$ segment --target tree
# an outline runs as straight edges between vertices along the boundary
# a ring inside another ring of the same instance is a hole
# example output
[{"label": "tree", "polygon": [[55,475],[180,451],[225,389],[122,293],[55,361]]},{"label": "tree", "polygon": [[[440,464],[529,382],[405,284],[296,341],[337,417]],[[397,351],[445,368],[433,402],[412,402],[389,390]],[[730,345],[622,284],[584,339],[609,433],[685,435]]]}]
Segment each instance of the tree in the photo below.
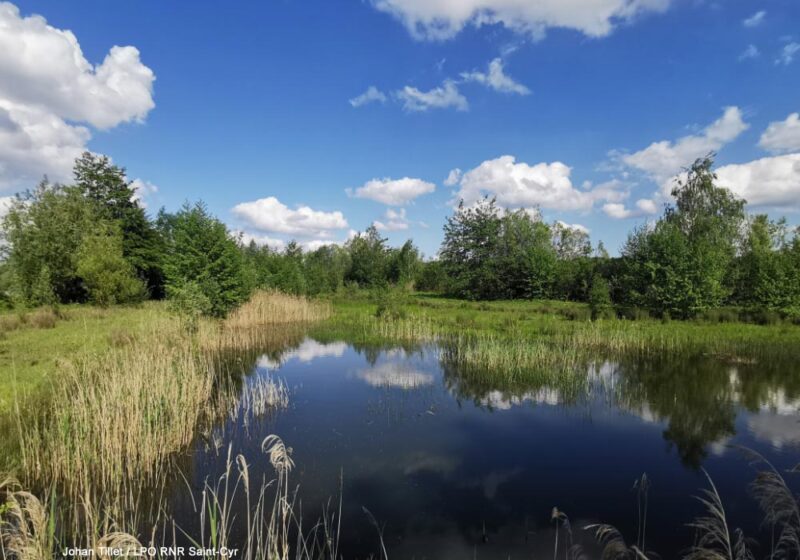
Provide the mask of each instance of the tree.
[{"label": "tree", "polygon": [[84,236],[77,255],[77,272],[83,281],[92,302],[102,306],[141,301],[146,295],[146,286],[136,275],[133,267],[123,256],[122,235],[113,228],[101,229]]},{"label": "tree", "polygon": [[161,297],[163,293],[163,274],[161,262],[164,250],[163,240],[159,237],[157,231],[150,222],[136,197],[136,193],[126,176],[124,168],[114,165],[107,156],[85,152],[76,160],[73,174],[76,187],[89,199],[96,203],[106,219],[118,223],[122,237],[123,255],[134,267],[139,277],[146,281],[148,287],[154,297]]},{"label": "tree", "polygon": [[307,289],[307,293],[314,295],[324,293],[334,293],[344,285],[345,276],[350,266],[350,255],[344,248],[332,244],[323,246],[305,255],[305,270]]},{"label": "tree", "polygon": [[236,240],[231,236],[222,222],[210,215],[204,204],[199,202],[193,205],[185,204],[180,211],[170,218],[163,216],[162,222],[168,233],[169,245],[165,266],[168,290],[180,290],[189,282],[195,282],[209,302],[210,315],[220,317],[245,300],[248,295],[243,266],[242,256]]},{"label": "tree", "polygon": [[[35,189],[16,197],[3,221],[4,251],[13,275],[15,289],[23,303],[33,305],[42,304],[42,294],[51,293],[61,303],[85,301],[87,294],[77,270],[77,254],[85,233],[108,224],[96,204],[85,197],[79,188],[50,184],[45,180]],[[50,290],[45,289],[44,282],[49,282]]]},{"label": "tree", "polygon": [[444,270],[449,280],[448,292],[453,295],[470,299],[497,299],[502,292],[502,284],[496,258],[499,250],[500,234],[502,226],[500,212],[494,199],[484,198],[471,207],[465,207],[462,200],[455,213],[449,217],[444,227],[444,238],[440,251],[440,259]]},{"label": "tree", "polygon": [[589,296],[589,304],[591,312],[592,320],[613,317],[612,301],[611,301],[609,285],[605,278],[596,273],[592,280],[592,284]]},{"label": "tree", "polygon": [[411,240],[407,240],[399,249],[390,250],[388,258],[388,264],[387,279],[391,282],[403,287],[412,287],[416,278],[420,265],[420,257],[419,252]]},{"label": "tree", "polygon": [[376,227],[372,225],[363,232],[356,235],[346,243],[346,248],[350,256],[350,267],[346,276],[347,281],[354,282],[363,287],[371,287],[386,282],[386,275],[388,250],[386,246],[386,238],[381,237]]},{"label": "tree", "polygon": [[659,313],[668,313],[673,316],[689,317],[702,310],[721,305],[731,292],[725,281],[740,243],[740,233],[744,218],[744,201],[735,197],[730,191],[715,185],[716,176],[711,170],[713,162],[710,156],[696,161],[688,171],[686,179],[678,182],[672,192],[677,204],[666,208],[664,216],[652,227],[640,228],[631,234],[623,252],[626,263],[626,274],[630,288],[628,303],[645,306]]},{"label": "tree", "polygon": [[498,248],[496,259],[503,291],[498,296],[506,298],[542,298],[550,295],[556,263],[556,255],[552,245],[550,228],[538,218],[538,213],[534,214],[536,218],[532,217],[530,211],[519,210],[512,212],[508,212],[502,217]]}]

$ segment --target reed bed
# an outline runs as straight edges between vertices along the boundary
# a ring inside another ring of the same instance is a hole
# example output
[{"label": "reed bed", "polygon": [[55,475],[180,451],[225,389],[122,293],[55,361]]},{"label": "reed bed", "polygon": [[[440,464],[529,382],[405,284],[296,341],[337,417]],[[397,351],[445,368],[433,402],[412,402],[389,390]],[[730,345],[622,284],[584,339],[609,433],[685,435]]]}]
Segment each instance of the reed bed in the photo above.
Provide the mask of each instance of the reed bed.
[{"label": "reed bed", "polygon": [[[238,558],[249,560],[338,560],[340,504],[337,511],[329,512],[316,524],[305,531],[289,478],[294,465],[290,449],[279,436],[271,435],[262,441],[262,449],[274,473],[272,477],[265,475],[259,480],[252,479],[251,466],[243,455],[233,455],[232,447],[228,447],[224,471],[217,477],[206,481],[199,492],[192,492],[194,526],[182,526],[168,517],[152,521],[148,531],[136,534],[114,525],[86,525],[79,546],[92,551],[95,558],[138,557],[142,548],[156,549],[155,558],[169,558],[160,552],[163,547],[175,549],[190,544],[199,549],[215,549],[217,558]],[[11,478],[0,482],[0,498],[5,505],[0,520],[0,558],[12,560],[46,560],[60,555],[56,525],[57,515],[53,493],[41,501]],[[237,517],[238,506],[244,505],[246,514]],[[219,551],[225,550],[237,552],[225,555]],[[84,504],[85,509],[94,509],[91,504]],[[112,555],[108,550],[112,548],[119,549]]]},{"label": "reed bed", "polygon": [[104,352],[60,364],[54,375],[51,396],[36,409],[17,402],[16,427],[20,442],[16,469],[26,486],[40,493],[52,492],[60,497],[59,510],[70,524],[59,529],[67,534],[94,535],[138,529],[143,521],[159,516],[159,495],[175,477],[176,457],[192,444],[198,434],[232,413],[258,416],[288,404],[288,392],[284,384],[266,376],[242,382],[242,375],[252,368],[258,356],[268,351],[277,352],[284,344],[297,341],[298,331],[291,328],[327,316],[328,307],[302,299],[273,293],[260,293],[224,322],[205,321],[198,333],[187,332],[177,318],[158,316],[148,330]]}]

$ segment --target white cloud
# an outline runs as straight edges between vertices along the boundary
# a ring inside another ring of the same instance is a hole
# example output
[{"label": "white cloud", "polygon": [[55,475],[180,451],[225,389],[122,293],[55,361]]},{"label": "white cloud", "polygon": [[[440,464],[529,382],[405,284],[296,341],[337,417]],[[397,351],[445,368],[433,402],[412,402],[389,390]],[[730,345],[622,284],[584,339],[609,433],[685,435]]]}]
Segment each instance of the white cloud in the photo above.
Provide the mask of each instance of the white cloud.
[{"label": "white cloud", "polygon": [[396,211],[390,208],[388,208],[385,214],[384,221],[374,221],[373,224],[378,230],[387,231],[400,231],[409,229],[409,223],[406,217],[406,211],[403,207]]},{"label": "white cloud", "polygon": [[384,103],[387,99],[386,95],[374,86],[369,86],[369,88],[363,93],[349,100],[349,103],[355,108],[374,102],[379,102]]},{"label": "white cloud", "polygon": [[556,222],[560,227],[565,229],[574,230],[582,233],[589,234],[591,229],[581,224],[570,224],[561,220],[557,220]]},{"label": "white cloud", "polygon": [[622,156],[623,163],[629,166],[643,171],[660,184],[668,181],[683,169],[691,164],[697,159],[719,149],[736,138],[750,126],[743,121],[741,110],[737,107],[727,107],[721,117],[709,125],[699,134],[686,136],[674,142],[664,141],[655,142],[646,148],[633,154]]},{"label": "white cloud", "polygon": [[548,28],[557,27],[573,29],[592,37],[601,37],[610,34],[617,22],[626,21],[646,12],[664,12],[669,5],[670,0],[550,0],[542,1],[520,0],[371,0],[376,8],[392,15],[401,21],[415,38],[426,40],[442,40],[452,38],[468,24],[478,27],[483,25],[500,24],[513,31],[527,35],[535,39],[542,38]]},{"label": "white cloud", "polygon": [[485,73],[477,71],[461,73],[461,77],[465,80],[480,83],[497,91],[505,93],[515,93],[521,95],[527,95],[531,93],[527,87],[515,81],[504,72],[504,63],[499,57],[492,60],[489,64],[488,71]]},{"label": "white cloud", "polygon": [[374,387],[412,389],[433,384],[434,378],[431,374],[422,372],[414,369],[408,364],[399,362],[387,362],[361,371],[357,373],[357,377]]},{"label": "white cloud", "polygon": [[356,189],[346,189],[347,194],[354,197],[368,199],[392,206],[399,206],[404,205],[422,195],[434,192],[435,184],[416,178],[406,177],[394,180],[389,178],[373,179]]},{"label": "white cloud", "polygon": [[15,197],[11,196],[7,196],[5,197],[0,197],[0,221],[8,213],[14,203]]},{"label": "white cloud", "polygon": [[131,186],[134,192],[132,199],[138,201],[140,206],[147,209],[147,203],[148,199],[156,194],[159,190],[157,186],[150,182],[137,178],[132,181]]},{"label": "white cloud", "polygon": [[741,61],[753,59],[760,57],[760,52],[758,48],[753,44],[749,44],[747,48],[739,55],[738,59]]},{"label": "white cloud", "polygon": [[283,240],[263,235],[254,234],[240,230],[233,230],[232,234],[240,239],[243,245],[248,245],[252,242],[259,246],[266,246],[274,250],[279,251],[285,249],[286,242]]},{"label": "white cloud", "polygon": [[800,113],[792,113],[783,121],[778,121],[770,123],[768,127],[761,137],[759,142],[759,146],[773,153],[778,153],[800,151]]},{"label": "white cloud", "polygon": [[70,180],[74,161],[84,151],[91,136],[90,132],[86,127],[68,124],[61,118],[40,108],[22,105],[0,98],[0,189],[31,187],[46,174],[53,181],[62,182]]},{"label": "white cloud", "polygon": [[348,228],[348,223],[340,211],[327,212],[314,210],[307,206],[300,206],[293,210],[284,205],[276,197],[268,197],[249,202],[240,203],[233,208],[233,213],[253,228],[263,232],[281,233],[306,237],[329,237],[332,230]]},{"label": "white cloud", "polygon": [[402,103],[405,110],[411,112],[423,112],[433,109],[437,109],[454,108],[460,111],[466,111],[469,107],[467,100],[459,91],[455,82],[449,79],[444,81],[442,85],[431,90],[424,92],[414,87],[406,86],[395,94]]},{"label": "white cloud", "polygon": [[792,42],[785,45],[784,46],[779,56],[775,62],[777,64],[788,65],[792,63],[797,53],[800,52],[800,43]]},{"label": "white cloud", "polygon": [[751,16],[743,20],[742,24],[746,27],[752,28],[761,25],[764,21],[766,15],[766,11],[762,10],[755,13]]},{"label": "white cloud", "polygon": [[77,39],[71,31],[53,28],[40,16],[21,17],[17,7],[4,1],[0,5],[0,188],[27,186],[46,173],[55,181],[68,181],[74,159],[85,149],[92,134],[81,122],[101,129],[108,129],[125,122],[142,121],[154,106],[152,91],[155,77],[151,69],[141,63],[138,50],[130,46],[113,46],[100,65],[92,65],[84,56]]},{"label": "white cloud", "polygon": [[608,216],[615,219],[624,219],[638,217],[655,214],[658,210],[657,204],[652,199],[638,199],[635,204],[635,209],[630,209],[621,203],[608,203],[603,206],[603,212]]},{"label": "white cloud", "polygon": [[797,210],[800,205],[800,154],[790,154],[772,157],[768,157],[742,164],[727,165],[717,169],[718,184],[728,188],[737,195],[745,199],[752,206],[763,206]]},{"label": "white cloud", "polygon": [[495,159],[485,161],[475,168],[464,173],[459,180],[460,189],[456,192],[454,203],[463,198],[465,205],[473,204],[485,195],[494,196],[500,206],[507,208],[531,208],[537,206],[544,208],[559,210],[589,210],[598,200],[617,201],[623,199],[626,193],[620,192],[616,183],[609,183],[587,190],[579,190],[574,187],[570,178],[571,168],[561,162],[543,163],[532,165],[522,162],[516,162],[513,156],[505,155]]},{"label": "white cloud", "polygon": [[453,168],[449,173],[446,179],[444,181],[445,186],[455,186],[460,181],[462,174],[462,170],[458,168]]}]

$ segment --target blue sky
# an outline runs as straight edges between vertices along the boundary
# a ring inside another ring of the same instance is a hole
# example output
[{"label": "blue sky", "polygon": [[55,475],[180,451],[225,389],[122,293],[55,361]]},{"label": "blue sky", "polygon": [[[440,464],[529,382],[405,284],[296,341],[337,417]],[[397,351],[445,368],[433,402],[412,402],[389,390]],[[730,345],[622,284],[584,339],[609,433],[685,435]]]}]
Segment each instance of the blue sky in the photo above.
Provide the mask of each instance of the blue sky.
[{"label": "blue sky", "polygon": [[721,182],[751,202],[750,210],[785,216],[797,224],[800,193],[800,25],[800,4],[795,0],[732,1],[670,0],[410,0],[227,2],[41,1],[0,4],[0,145],[0,196],[31,186],[45,173],[56,179],[68,178],[68,160],[83,148],[107,154],[127,168],[149,210],[177,208],[184,200],[202,199],[233,229],[274,244],[294,237],[310,246],[326,241],[338,241],[378,220],[393,244],[412,237],[428,256],[435,254],[441,240],[441,227],[456,198],[474,199],[489,193],[507,208],[539,208],[545,220],[579,224],[615,253],[633,226],[657,215],[668,198],[669,184],[682,167],[711,149],[717,151]]}]

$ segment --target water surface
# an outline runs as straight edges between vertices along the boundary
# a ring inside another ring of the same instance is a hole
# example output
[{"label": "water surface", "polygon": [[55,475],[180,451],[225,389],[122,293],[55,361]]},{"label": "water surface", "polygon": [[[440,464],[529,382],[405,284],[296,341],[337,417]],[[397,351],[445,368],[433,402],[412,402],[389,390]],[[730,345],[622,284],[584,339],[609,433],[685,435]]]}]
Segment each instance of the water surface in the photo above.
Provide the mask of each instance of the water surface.
[{"label": "water surface", "polygon": [[[725,363],[714,358],[618,362],[600,360],[586,365],[587,390],[567,397],[555,386],[530,387],[511,393],[483,378],[478,388],[461,379],[457,369],[441,363],[441,353],[433,346],[376,350],[308,339],[279,356],[262,356],[244,384],[264,375],[282,378],[290,389],[290,408],[259,418],[236,418],[219,427],[217,446],[198,441],[189,480],[197,488],[223,471],[227,446],[249,458],[255,477],[272,471],[259,446],[266,434],[278,434],[292,450],[296,468],[291,474],[308,525],[319,517],[326,502],[336,509],[341,488],[342,518],[340,553],[346,558],[363,558],[380,553],[378,534],[364,508],[379,522],[390,558],[552,558],[554,547],[553,506],[568,514],[573,538],[594,555],[591,534],[582,527],[598,522],[614,524],[634,543],[638,525],[636,481],[645,472],[649,480],[646,547],[666,558],[678,557],[692,542],[692,531],[685,526],[701,510],[694,497],[706,483],[701,467],[712,476],[723,498],[731,525],[766,543],[757,508],[746,488],[755,473],[736,446],[753,448],[785,470],[798,462],[800,437],[800,371],[755,363]],[[757,557],[767,554],[763,544]]]}]

